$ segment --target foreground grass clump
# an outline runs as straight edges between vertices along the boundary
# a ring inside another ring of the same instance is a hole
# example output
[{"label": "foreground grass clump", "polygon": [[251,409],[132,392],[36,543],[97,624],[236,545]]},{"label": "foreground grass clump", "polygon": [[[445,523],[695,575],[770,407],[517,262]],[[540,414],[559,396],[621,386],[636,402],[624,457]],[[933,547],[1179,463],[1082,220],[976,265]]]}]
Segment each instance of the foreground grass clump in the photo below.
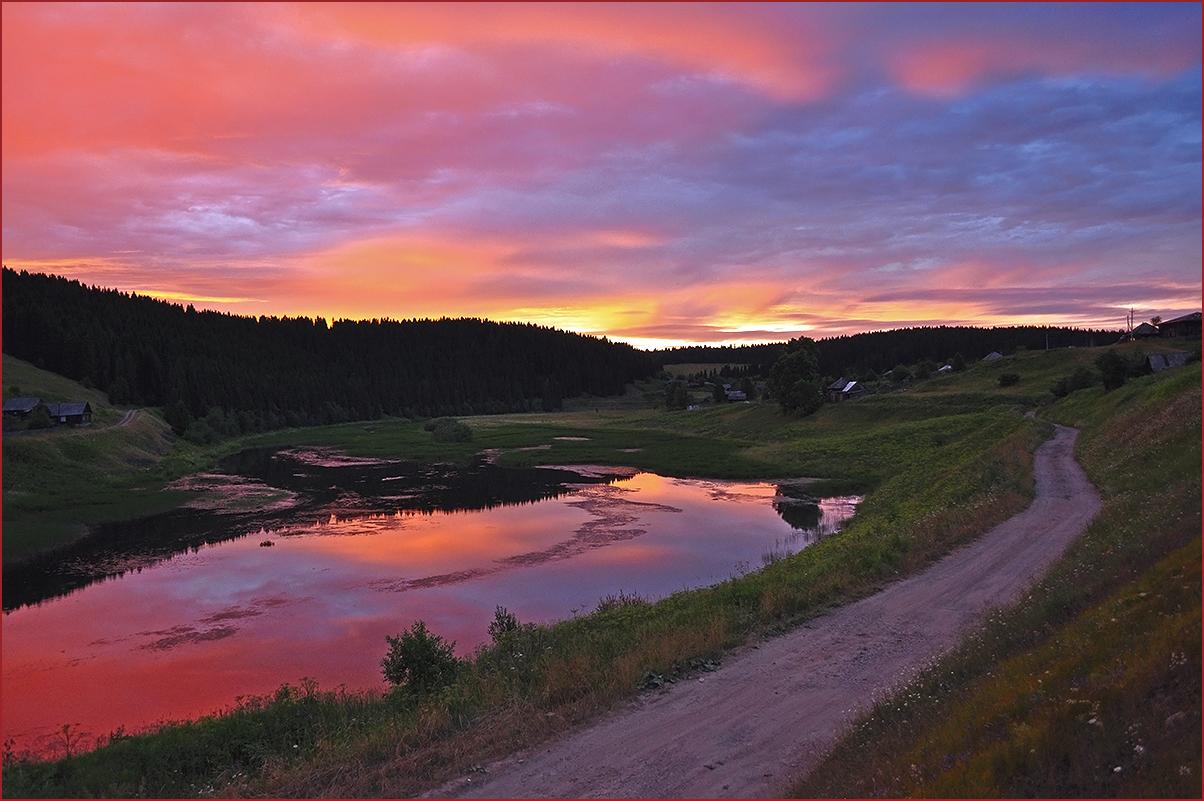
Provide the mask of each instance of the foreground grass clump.
[{"label": "foreground grass clump", "polygon": [[794,792],[800,797],[854,796],[865,797],[1199,797],[1201,785],[1201,442],[1200,367],[1133,380],[1111,393],[1095,388],[1078,391],[1047,411],[1050,418],[1082,427],[1077,456],[1105,499],[1101,514],[1049,574],[1017,607],[994,614],[985,628],[901,693],[866,716]]},{"label": "foreground grass clump", "polygon": [[[1031,494],[1031,453],[1043,436],[1042,426],[1011,409],[976,414],[942,428],[881,414],[879,425],[899,443],[878,453],[880,484],[845,531],[760,570],[709,588],[684,592],[653,602],[627,596],[603,599],[594,612],[547,626],[499,624],[493,640],[457,670],[457,680],[426,695],[401,687],[389,693],[322,691],[311,685],[282,689],[276,697],[246,702],[225,714],[139,736],[120,736],[103,748],[52,763],[27,762],[10,755],[3,774],[7,793],[36,796],[153,796],[226,795],[394,797],[422,791],[520,747],[534,744],[633,696],[638,691],[714,665],[724,651],[756,637],[778,632],[831,606],[862,597],[884,583],[928,563],[1025,506]],[[787,421],[783,436],[794,439],[796,450],[832,451],[837,445],[822,421]],[[849,451],[865,445],[854,438]]]}]

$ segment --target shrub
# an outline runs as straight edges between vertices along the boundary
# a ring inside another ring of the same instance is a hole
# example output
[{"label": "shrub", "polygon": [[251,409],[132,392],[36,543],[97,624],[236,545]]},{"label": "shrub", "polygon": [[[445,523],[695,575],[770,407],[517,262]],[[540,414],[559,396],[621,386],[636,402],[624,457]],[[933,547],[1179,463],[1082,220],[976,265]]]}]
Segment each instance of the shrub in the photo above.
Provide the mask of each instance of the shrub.
[{"label": "shrub", "polygon": [[381,662],[382,671],[386,680],[395,687],[405,687],[416,695],[426,695],[454,682],[462,665],[453,652],[455,642],[445,642],[442,637],[429,633],[423,620],[417,620],[410,629],[395,637],[385,636],[390,649]]},{"label": "shrub", "polygon": [[1130,373],[1130,366],[1123,357],[1114,350],[1109,349],[1102,354],[1095,360],[1095,365],[1100,372],[1105,390],[1110,391],[1123,386]]},{"label": "shrub", "polygon": [[472,430],[464,423],[453,418],[444,417],[429,421],[424,425],[424,429],[431,432],[433,440],[437,442],[468,442],[473,440]]},{"label": "shrub", "polygon": [[1051,388],[1052,393],[1058,397],[1064,397],[1072,392],[1092,386],[1097,382],[1098,378],[1094,372],[1085,366],[1079,365],[1070,376],[1057,379]]},{"label": "shrub", "polygon": [[53,421],[49,413],[48,407],[44,404],[39,403],[30,413],[27,418],[27,429],[46,429],[53,427]]},{"label": "shrub", "polygon": [[508,633],[519,629],[519,624],[516,616],[501,605],[496,606],[494,621],[490,623],[487,630],[493,642],[496,644]]},{"label": "shrub", "polygon": [[999,386],[1004,387],[1013,386],[1019,383],[1020,379],[1019,375],[1015,373],[1001,373],[998,379]]}]

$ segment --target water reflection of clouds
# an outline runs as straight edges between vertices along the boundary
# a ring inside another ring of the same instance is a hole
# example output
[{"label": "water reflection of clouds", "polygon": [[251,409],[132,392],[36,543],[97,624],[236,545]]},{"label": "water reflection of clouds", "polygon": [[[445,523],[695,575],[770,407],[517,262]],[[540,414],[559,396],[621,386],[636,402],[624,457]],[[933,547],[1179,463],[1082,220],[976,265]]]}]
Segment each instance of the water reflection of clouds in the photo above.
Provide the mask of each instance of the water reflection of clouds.
[{"label": "water reflection of clouds", "polygon": [[[132,730],[160,719],[193,717],[229,705],[236,695],[272,692],[280,683],[311,675],[325,686],[377,687],[385,639],[420,619],[466,654],[485,641],[495,605],[505,605],[523,621],[546,622],[592,611],[601,599],[621,591],[651,599],[739,576],[772,548],[797,550],[816,535],[793,531],[775,511],[775,484],[668,479],[645,472],[612,484],[575,484],[572,493],[536,503],[449,514],[444,512],[340,514],[202,548],[153,567],[5,616],[5,738],[19,734],[28,743],[69,719],[102,734],[121,724]],[[844,520],[859,498],[821,500],[824,512]],[[258,547],[266,539],[277,547]]]}]

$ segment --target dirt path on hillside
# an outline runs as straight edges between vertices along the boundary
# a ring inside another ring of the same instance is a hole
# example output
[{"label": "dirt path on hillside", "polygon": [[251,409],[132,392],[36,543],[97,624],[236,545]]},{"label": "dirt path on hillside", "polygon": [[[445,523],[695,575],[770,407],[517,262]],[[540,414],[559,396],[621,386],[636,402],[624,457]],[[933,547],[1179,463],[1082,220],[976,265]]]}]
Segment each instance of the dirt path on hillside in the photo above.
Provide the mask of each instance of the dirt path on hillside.
[{"label": "dirt path on hillside", "polygon": [[112,428],[116,428],[125,427],[134,420],[138,412],[137,408],[126,411],[121,420],[113,425]]},{"label": "dirt path on hillside", "polygon": [[643,697],[596,722],[537,749],[519,753],[430,793],[436,797],[641,797],[650,798],[763,797],[781,794],[787,783],[812,769],[846,724],[885,694],[908,680],[937,654],[947,651],[989,608],[1013,602],[1049,567],[1099,510],[1100,497],[1072,456],[1077,430],[1058,426],[1056,438],[1039,446],[1035,456],[1036,498],[1027,509],[921,573],[892,585],[878,594],[815,619],[799,629],[727,657],[718,671]]}]

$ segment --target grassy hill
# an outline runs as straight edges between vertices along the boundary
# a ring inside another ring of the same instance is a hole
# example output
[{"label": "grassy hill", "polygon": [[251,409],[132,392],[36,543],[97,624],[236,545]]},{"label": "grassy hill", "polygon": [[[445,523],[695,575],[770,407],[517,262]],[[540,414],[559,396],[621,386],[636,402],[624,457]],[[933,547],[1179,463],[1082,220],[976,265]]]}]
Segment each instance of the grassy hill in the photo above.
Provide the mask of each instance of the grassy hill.
[{"label": "grassy hill", "polygon": [[90,388],[51,372],[40,369],[29,363],[4,353],[1,378],[3,385],[3,396],[6,400],[12,397],[39,397],[43,403],[79,401],[88,402],[92,407],[94,425],[102,427],[114,424],[121,418],[123,411],[112,406],[104,392]]},{"label": "grassy hill", "polygon": [[6,396],[40,397],[43,402],[66,401],[87,401],[93,409],[93,425],[79,428],[56,427],[52,429],[4,434],[3,443],[3,559],[10,564],[38,551],[52,549],[82,535],[88,522],[134,517],[181,502],[181,495],[157,492],[154,468],[176,445],[163,420],[141,411],[128,426],[114,427],[126,410],[110,405],[104,394],[4,354],[2,378]]},{"label": "grassy hill", "polygon": [[1018,607],[994,616],[986,628],[898,695],[852,725],[851,734],[794,791],[797,797],[1199,797],[1201,790],[1201,372],[1198,364],[1172,373],[1135,380],[1108,394],[1097,388],[1084,390],[1045,410],[1049,418],[1081,429],[1077,456],[1104,499],[1103,511],[1067,555]]},{"label": "grassy hill", "polygon": [[[285,686],[271,698],[251,699],[222,715],[140,736],[118,736],[104,748],[53,764],[7,758],[3,778],[10,795],[192,795],[196,794],[397,796],[416,793],[499,755],[554,735],[633,696],[643,675],[680,673],[745,641],[796,625],[826,608],[861,597],[895,576],[919,569],[1024,507],[1031,494],[1031,453],[1050,429],[1042,418],[1081,427],[1079,458],[1106,500],[1104,512],[1041,586],[899,698],[878,708],[798,792],[803,795],[1199,795],[1200,365],[1133,379],[1113,393],[1092,386],[1055,401],[1049,385],[1105,350],[1084,348],[1019,354],[869,398],[826,407],[807,419],[784,418],[771,403],[729,404],[673,413],[638,402],[592,411],[468,418],[474,442],[437,446],[417,423],[400,420],[290,431],[225,443],[223,449],[256,443],[339,446],[354,454],[460,459],[488,447],[505,463],[524,464],[537,444],[539,462],[633,464],[676,475],[808,476],[872,491],[846,531],[754,574],[654,602],[600,603],[598,611],[550,626],[524,627],[467,662],[457,683],[435,697]],[[181,451],[179,444],[142,479],[212,459],[217,449]],[[1003,371],[1021,375],[1018,384],[999,386]],[[46,458],[62,461],[71,455],[60,449]],[[542,656],[516,662],[518,651]]]}]

